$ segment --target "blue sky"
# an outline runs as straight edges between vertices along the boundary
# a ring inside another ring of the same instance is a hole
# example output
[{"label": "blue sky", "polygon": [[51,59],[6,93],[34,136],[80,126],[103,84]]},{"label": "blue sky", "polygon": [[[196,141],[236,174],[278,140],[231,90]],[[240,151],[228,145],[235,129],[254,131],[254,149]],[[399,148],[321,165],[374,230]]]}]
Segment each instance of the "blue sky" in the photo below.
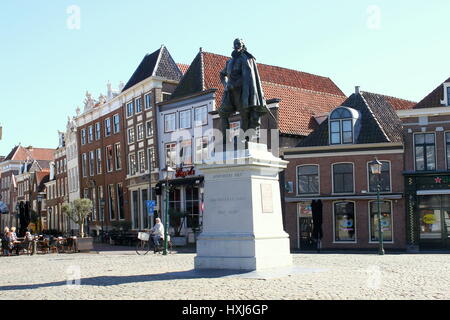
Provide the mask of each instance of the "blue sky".
[{"label": "blue sky", "polygon": [[[250,52],[262,63],[286,67],[329,77],[349,96],[357,84],[364,90],[418,101],[450,76],[450,34],[447,23],[450,11],[450,0],[410,1],[373,0],[313,1],[294,0],[258,1],[174,0],[170,1],[140,0],[117,1],[113,0],[35,0],[0,1],[0,86],[1,90],[0,111],[0,123],[4,128],[3,138],[0,142],[0,155],[5,155],[17,144],[55,148],[58,142],[57,130],[64,130],[67,116],[74,115],[75,106],[81,106],[87,89],[96,97],[105,92],[108,79],[116,88],[120,81],[126,82],[146,53],[154,52],[164,43],[178,63],[190,63],[201,47],[210,52],[226,55],[231,53],[233,40],[238,36],[244,39]],[[68,23],[75,21],[73,11],[68,13],[68,8],[73,5],[80,9],[80,29],[70,29]]]}]

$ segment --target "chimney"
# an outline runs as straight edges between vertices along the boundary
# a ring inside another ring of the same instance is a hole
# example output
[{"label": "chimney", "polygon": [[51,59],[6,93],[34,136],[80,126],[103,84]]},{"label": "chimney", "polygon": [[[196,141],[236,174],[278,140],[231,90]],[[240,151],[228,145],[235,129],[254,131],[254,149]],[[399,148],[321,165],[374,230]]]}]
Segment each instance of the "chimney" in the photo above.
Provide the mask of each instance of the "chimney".
[{"label": "chimney", "polygon": [[355,94],[360,94],[360,86],[355,86]]},{"label": "chimney", "polygon": [[112,97],[112,86],[110,82],[108,80],[107,87],[107,97],[109,101]]}]

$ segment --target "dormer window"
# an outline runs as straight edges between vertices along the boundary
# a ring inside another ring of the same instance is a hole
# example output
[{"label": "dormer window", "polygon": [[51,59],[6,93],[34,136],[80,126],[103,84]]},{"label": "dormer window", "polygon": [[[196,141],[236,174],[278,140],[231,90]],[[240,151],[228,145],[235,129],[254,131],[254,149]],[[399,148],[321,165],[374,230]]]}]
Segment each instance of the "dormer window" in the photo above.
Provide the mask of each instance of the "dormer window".
[{"label": "dormer window", "polygon": [[447,106],[450,106],[450,83],[449,86],[446,87],[447,91],[446,94],[447,92]]},{"label": "dormer window", "polygon": [[356,120],[358,117],[358,111],[345,107],[339,107],[332,112],[330,116],[329,126],[330,138],[330,144],[334,145],[339,144],[352,144],[354,141],[355,132],[354,128]]},{"label": "dormer window", "polygon": [[450,106],[450,82],[448,82],[443,84],[444,90],[443,100],[439,101],[441,102],[441,105],[448,106]]}]

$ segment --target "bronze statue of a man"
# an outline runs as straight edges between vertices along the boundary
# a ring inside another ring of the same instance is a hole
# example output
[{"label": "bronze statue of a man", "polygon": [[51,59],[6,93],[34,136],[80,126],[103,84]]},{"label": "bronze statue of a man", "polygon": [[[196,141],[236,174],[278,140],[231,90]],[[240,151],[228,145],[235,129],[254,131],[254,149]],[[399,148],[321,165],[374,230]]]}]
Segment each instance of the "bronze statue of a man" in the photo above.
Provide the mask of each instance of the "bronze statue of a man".
[{"label": "bronze statue of a man", "polygon": [[225,138],[226,132],[230,127],[229,117],[238,110],[241,118],[240,127],[245,133],[249,129],[257,129],[260,125],[261,115],[268,111],[255,59],[247,50],[242,39],[236,39],[234,42],[234,50],[232,53],[232,59],[228,60],[225,68],[220,74],[221,80],[225,88],[221,105],[218,110],[222,123],[222,132]]}]

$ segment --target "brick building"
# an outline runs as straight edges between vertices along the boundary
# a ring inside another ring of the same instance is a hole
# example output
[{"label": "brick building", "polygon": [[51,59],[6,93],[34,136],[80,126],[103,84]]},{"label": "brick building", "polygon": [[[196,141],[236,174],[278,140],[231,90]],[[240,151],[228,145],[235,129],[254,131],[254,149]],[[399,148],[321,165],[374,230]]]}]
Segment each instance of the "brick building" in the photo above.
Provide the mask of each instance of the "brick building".
[{"label": "brick building", "polygon": [[284,159],[290,161],[285,176],[289,191],[286,192],[286,225],[291,241],[291,248],[304,249],[312,248],[312,201],[321,201],[323,217],[323,248],[334,249],[375,249],[378,245],[378,227],[376,197],[377,179],[370,171],[369,164],[376,156],[383,165],[381,177],[381,206],[385,248],[390,249],[402,249],[406,248],[404,189],[402,174],[404,157],[403,135],[400,120],[396,114],[396,110],[413,108],[414,103],[409,101],[367,92],[360,92],[358,87],[356,92],[345,101],[334,108],[316,130],[294,147],[282,150]]},{"label": "brick building", "polygon": [[403,123],[405,140],[405,166],[404,170],[405,186],[405,195],[407,203],[407,243],[412,250],[423,249],[433,249],[450,248],[450,108],[450,77],[440,85],[410,110],[397,111]]},{"label": "brick building", "polygon": [[[18,209],[19,201],[18,197],[19,189],[21,195],[20,200],[22,201],[31,201],[32,197],[29,190],[32,190],[30,178],[31,172],[38,171],[38,172],[48,168],[48,163],[53,157],[53,153],[54,149],[42,148],[24,147],[19,144],[13,148],[9,154],[0,163],[0,177],[1,195],[7,205],[10,213],[1,215],[1,225],[2,229],[6,226],[14,226],[19,227],[19,213]],[[27,163],[26,168],[31,171],[24,175],[25,163]],[[31,209],[31,202],[27,203]],[[19,187],[19,179],[20,181],[20,190]]]}]

